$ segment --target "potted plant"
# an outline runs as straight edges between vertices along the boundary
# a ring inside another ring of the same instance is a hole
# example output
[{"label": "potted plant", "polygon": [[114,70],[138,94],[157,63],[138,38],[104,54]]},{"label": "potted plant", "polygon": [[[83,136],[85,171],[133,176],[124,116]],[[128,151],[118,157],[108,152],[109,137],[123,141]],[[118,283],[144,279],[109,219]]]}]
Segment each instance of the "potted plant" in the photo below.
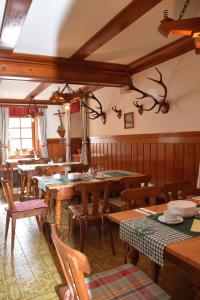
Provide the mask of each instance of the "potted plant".
[{"label": "potted plant", "polygon": [[57,113],[54,114],[57,116],[58,116],[60,123],[60,124],[57,129],[57,132],[61,138],[64,138],[65,134],[65,128],[63,124],[62,117],[65,113],[64,112],[60,112],[60,111],[59,109]]},{"label": "potted plant", "polygon": [[61,126],[58,126],[57,132],[61,138],[64,138],[65,134],[65,129],[63,125],[59,125]]}]

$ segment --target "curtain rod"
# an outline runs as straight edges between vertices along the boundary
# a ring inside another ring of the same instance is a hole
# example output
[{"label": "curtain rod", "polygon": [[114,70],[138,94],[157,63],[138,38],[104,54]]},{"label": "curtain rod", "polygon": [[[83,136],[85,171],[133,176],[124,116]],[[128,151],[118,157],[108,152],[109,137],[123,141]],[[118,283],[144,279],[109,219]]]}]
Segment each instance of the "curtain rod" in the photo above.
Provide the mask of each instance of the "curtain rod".
[{"label": "curtain rod", "polygon": [[[12,105],[6,105],[0,104],[0,107],[9,107],[7,108],[12,107],[22,107],[29,106],[29,104],[23,105],[16,105],[10,104]],[[38,108],[48,108],[48,106],[38,105],[34,105]],[[31,106],[33,107],[32,104]]]}]

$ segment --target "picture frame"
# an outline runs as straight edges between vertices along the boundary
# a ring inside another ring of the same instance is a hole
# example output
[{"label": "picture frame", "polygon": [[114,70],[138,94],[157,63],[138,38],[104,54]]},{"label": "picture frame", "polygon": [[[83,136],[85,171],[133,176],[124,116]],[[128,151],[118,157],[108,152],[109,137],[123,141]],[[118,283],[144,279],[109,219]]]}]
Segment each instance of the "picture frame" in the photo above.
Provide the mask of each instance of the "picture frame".
[{"label": "picture frame", "polygon": [[130,113],[125,113],[124,116],[124,127],[125,129],[134,128],[134,117],[133,112],[128,112]]}]

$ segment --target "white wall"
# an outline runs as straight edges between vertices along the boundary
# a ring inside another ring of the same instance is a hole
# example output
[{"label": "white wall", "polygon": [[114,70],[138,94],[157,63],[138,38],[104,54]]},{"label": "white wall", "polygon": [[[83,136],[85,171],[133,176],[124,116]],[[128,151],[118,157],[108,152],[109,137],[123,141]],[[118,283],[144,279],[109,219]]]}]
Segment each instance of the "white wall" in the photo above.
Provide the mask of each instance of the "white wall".
[{"label": "white wall", "polygon": [[[156,115],[155,111],[145,112],[141,115],[137,112],[137,108],[132,104],[140,94],[132,91],[131,93],[122,95],[121,96],[119,88],[104,88],[94,93],[102,104],[107,114],[107,121],[105,125],[103,125],[100,119],[94,120],[89,120],[89,136],[109,135],[149,133],[191,131],[196,131],[200,130],[199,113],[200,115],[200,56],[191,51],[190,52],[161,64],[156,67],[163,73],[163,78],[168,90],[168,99],[170,103],[170,111],[166,114],[160,113]],[[163,89],[153,82],[146,78],[149,77],[159,79],[159,75],[154,68],[151,68],[133,76],[134,85],[142,90],[155,95],[161,94],[163,93]],[[123,117],[119,120],[116,115],[112,110],[113,104],[122,110],[123,113],[134,111],[134,120],[135,126],[131,129],[124,129],[124,122]],[[152,103],[148,100],[144,100],[148,104]]]},{"label": "white wall", "polygon": [[53,105],[49,105],[47,109],[47,138],[59,138],[59,136],[57,132],[57,129],[60,124],[58,116],[55,116],[54,113],[57,113],[57,110],[62,108],[60,107],[62,106]]}]

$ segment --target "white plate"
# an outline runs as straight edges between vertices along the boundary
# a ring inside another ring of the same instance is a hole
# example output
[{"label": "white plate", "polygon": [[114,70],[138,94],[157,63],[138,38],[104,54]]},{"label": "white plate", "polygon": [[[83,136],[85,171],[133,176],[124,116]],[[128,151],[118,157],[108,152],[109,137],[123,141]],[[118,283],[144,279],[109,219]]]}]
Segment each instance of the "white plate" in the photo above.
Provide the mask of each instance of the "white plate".
[{"label": "white plate", "polygon": [[173,221],[168,221],[166,220],[164,215],[162,215],[158,217],[158,219],[160,222],[173,225],[173,224],[177,224],[182,223],[184,219],[182,218],[184,217],[179,216],[178,215],[177,220]]}]

